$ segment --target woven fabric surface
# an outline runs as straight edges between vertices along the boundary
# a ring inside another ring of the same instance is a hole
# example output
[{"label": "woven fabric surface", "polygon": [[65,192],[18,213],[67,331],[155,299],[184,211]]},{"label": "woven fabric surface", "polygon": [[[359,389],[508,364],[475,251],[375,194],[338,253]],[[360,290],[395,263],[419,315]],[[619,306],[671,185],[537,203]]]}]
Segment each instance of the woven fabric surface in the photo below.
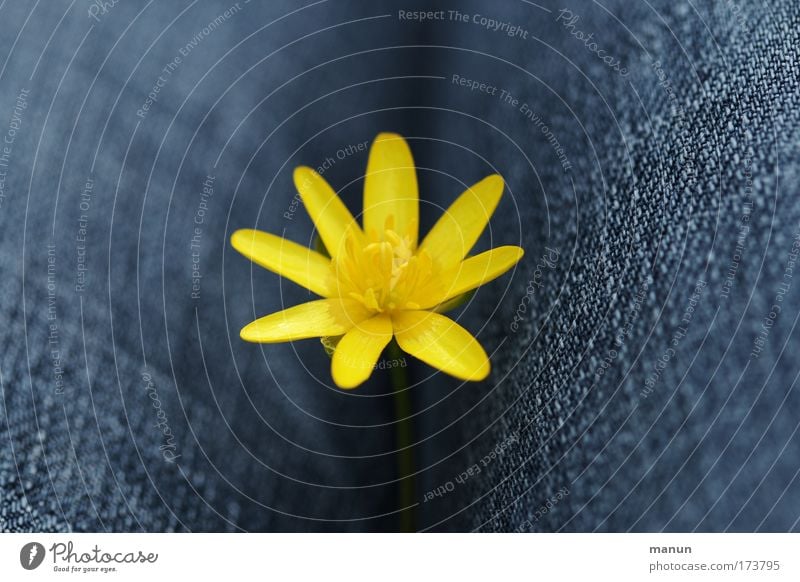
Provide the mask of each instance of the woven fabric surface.
[{"label": "woven fabric surface", "polygon": [[2,351],[0,355],[0,530],[15,531],[382,531],[398,528],[393,405],[385,368],[354,392],[331,386],[330,362],[317,340],[266,346],[243,343],[237,331],[256,317],[310,299],[310,293],[251,264],[230,248],[229,236],[237,228],[257,228],[313,245],[313,226],[294,193],[291,170],[302,163],[319,169],[357,215],[369,142],[382,130],[406,136],[419,169],[423,233],[463,188],[496,171],[506,179],[507,191],[478,248],[519,243],[527,254],[512,273],[479,290],[455,315],[492,354],[493,374],[482,384],[461,384],[407,357],[414,406],[417,528],[438,531],[794,531],[800,527],[798,348],[800,215],[798,7],[795,3],[581,2],[427,3],[420,7],[389,0],[371,3],[223,2],[127,3],[2,5],[0,88],[0,195]]}]

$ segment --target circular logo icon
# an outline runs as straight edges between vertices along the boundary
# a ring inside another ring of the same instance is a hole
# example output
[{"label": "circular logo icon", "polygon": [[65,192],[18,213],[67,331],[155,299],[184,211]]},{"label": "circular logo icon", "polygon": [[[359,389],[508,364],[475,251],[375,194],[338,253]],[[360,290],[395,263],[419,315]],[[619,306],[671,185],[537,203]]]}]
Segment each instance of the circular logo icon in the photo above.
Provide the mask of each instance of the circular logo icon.
[{"label": "circular logo icon", "polygon": [[23,568],[27,570],[32,570],[40,566],[44,559],[45,555],[45,549],[43,545],[37,542],[30,542],[23,546],[20,552],[20,562]]}]

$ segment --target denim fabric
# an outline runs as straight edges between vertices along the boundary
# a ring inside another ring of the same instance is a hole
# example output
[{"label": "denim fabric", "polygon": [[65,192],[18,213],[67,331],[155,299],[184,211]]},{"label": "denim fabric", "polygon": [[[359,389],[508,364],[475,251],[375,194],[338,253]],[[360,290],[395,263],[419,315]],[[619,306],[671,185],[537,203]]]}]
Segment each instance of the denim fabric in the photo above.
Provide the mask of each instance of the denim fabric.
[{"label": "denim fabric", "polygon": [[[318,167],[358,214],[369,142],[381,130],[406,135],[419,168],[423,233],[465,186],[496,170],[506,178],[507,192],[478,248],[520,243],[527,255],[514,271],[483,288],[454,315],[492,353],[493,373],[484,384],[462,384],[408,358],[414,405],[417,516],[419,529],[463,531],[798,530],[799,401],[796,389],[800,283],[789,278],[798,227],[798,13],[794,3],[583,2],[425,3],[165,2],[6,4],[0,8],[0,136],[13,138],[0,162],[3,348],[0,354],[0,529],[18,531],[382,531],[398,527],[393,411],[386,369],[354,392],[331,387],[328,360],[317,340],[261,346],[239,341],[238,330],[255,317],[308,300],[310,293],[251,264],[230,248],[229,235],[238,228],[258,228],[311,244],[313,226],[295,197],[290,171],[299,163]],[[398,11],[444,10],[445,18],[419,21]]]}]

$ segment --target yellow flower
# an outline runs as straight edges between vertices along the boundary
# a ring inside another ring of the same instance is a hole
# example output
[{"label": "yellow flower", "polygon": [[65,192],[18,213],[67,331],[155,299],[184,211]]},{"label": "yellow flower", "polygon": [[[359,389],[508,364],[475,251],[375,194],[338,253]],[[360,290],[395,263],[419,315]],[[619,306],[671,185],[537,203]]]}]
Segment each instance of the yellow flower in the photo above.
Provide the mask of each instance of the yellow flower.
[{"label": "yellow flower", "polygon": [[332,378],[340,388],[355,388],[370,376],[382,351],[394,337],[403,350],[430,365],[462,380],[485,380],[491,368],[486,352],[468,331],[441,313],[455,298],[505,273],[521,259],[524,250],[515,246],[505,246],[467,257],[495,210],[505,186],[500,175],[490,175],[465,191],[449,208],[418,245],[419,205],[416,171],[408,143],[398,134],[380,133],[371,146],[364,186],[363,229],[328,183],[313,169],[301,166],[294,170],[294,183],[330,257],[277,236],[257,230],[237,230],[230,239],[234,248],[251,260],[323,297],[258,319],[241,329],[241,338],[249,342],[272,343],[319,337],[329,346],[333,337]]}]

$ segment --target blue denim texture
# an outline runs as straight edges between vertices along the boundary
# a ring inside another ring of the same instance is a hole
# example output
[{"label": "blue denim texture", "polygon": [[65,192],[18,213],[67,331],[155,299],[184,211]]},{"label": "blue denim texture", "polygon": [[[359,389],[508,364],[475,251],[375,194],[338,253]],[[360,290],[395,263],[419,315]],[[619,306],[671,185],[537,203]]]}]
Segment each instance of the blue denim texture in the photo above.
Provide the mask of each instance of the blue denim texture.
[{"label": "blue denim texture", "polygon": [[[307,300],[310,293],[251,264],[230,248],[228,237],[237,228],[259,228],[310,244],[313,226],[294,196],[290,171],[300,163],[320,168],[355,213],[359,212],[367,143],[381,130],[406,135],[419,167],[423,233],[464,187],[497,170],[507,181],[507,192],[479,246],[521,244],[527,255],[513,272],[481,289],[456,315],[492,355],[493,373],[485,383],[463,385],[408,358],[415,407],[417,527],[437,531],[797,531],[800,514],[797,355],[800,282],[785,278],[800,223],[798,197],[798,7],[797,3],[579,2],[342,2],[185,2],[35,5],[10,1],[0,7],[0,136],[14,129],[0,205],[2,350],[0,354],[0,530],[11,531],[381,531],[397,528],[393,408],[385,369],[354,393],[329,387],[329,362],[317,340],[264,346],[240,342],[237,330],[256,317]],[[445,10],[446,19],[414,22],[398,14],[418,10]],[[199,298],[192,297],[192,269],[200,272]],[[452,76],[487,84],[472,91]],[[456,9],[469,17],[465,23],[448,17]]]}]

